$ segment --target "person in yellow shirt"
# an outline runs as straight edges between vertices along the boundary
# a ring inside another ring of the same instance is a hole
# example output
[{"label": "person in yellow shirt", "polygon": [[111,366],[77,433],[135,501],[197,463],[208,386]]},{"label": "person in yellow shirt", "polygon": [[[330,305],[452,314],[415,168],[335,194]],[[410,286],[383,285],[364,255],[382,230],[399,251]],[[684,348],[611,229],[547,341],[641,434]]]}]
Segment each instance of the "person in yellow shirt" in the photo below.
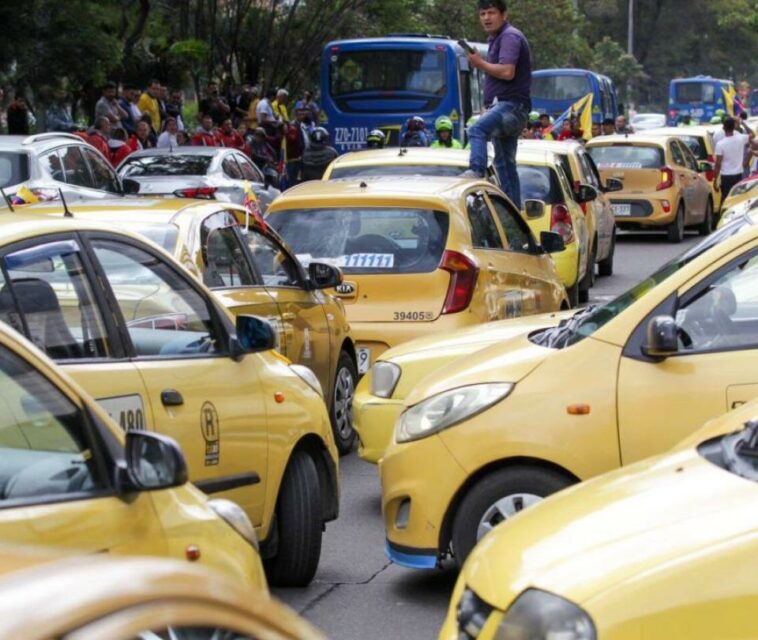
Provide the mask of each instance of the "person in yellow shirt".
[{"label": "person in yellow shirt", "polygon": [[272,103],[272,108],[276,117],[280,122],[285,123],[289,122],[289,118],[286,104],[288,97],[288,92],[284,89],[279,89],[276,94],[276,98]]},{"label": "person in yellow shirt", "polygon": [[154,132],[159,133],[161,130],[161,120],[160,107],[158,99],[161,89],[161,83],[153,78],[150,82],[146,90],[141,96],[138,102],[137,106],[141,113],[145,113],[149,114]]},{"label": "person in yellow shirt", "polygon": [[260,99],[260,89],[256,86],[251,89],[251,101],[248,110],[246,121],[248,128],[251,131],[255,130],[259,125],[256,112]]}]

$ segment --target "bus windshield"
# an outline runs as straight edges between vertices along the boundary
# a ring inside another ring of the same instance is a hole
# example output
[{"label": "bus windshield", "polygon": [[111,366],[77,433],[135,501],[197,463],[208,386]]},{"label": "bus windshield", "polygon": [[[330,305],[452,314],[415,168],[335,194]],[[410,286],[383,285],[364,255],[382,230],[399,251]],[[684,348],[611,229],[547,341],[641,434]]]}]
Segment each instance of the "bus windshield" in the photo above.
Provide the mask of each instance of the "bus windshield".
[{"label": "bus windshield", "polygon": [[694,81],[690,82],[678,82],[675,86],[675,103],[700,103],[713,104],[716,100],[715,84],[711,82],[703,82]]},{"label": "bus windshield", "polygon": [[585,75],[542,75],[533,77],[532,84],[531,94],[533,98],[543,100],[576,100],[593,91],[589,78]]}]

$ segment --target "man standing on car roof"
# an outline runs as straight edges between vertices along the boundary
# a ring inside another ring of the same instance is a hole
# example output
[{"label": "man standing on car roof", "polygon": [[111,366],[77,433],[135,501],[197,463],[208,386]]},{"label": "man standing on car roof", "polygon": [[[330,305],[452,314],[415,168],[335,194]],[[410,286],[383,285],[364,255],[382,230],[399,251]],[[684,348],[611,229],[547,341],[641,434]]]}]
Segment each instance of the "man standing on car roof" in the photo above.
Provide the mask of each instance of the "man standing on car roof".
[{"label": "man standing on car roof", "polygon": [[491,139],[495,148],[495,167],[503,189],[516,205],[520,206],[520,187],[516,164],[516,154],[518,139],[526,124],[528,115],[531,110],[531,90],[532,56],[528,42],[524,34],[508,22],[506,0],[479,0],[479,12],[480,22],[488,35],[488,49],[486,61],[477,50],[468,54],[470,64],[485,73],[484,100],[487,109],[468,133],[471,146],[469,170],[463,175],[482,178],[486,175],[487,159],[487,142]]}]

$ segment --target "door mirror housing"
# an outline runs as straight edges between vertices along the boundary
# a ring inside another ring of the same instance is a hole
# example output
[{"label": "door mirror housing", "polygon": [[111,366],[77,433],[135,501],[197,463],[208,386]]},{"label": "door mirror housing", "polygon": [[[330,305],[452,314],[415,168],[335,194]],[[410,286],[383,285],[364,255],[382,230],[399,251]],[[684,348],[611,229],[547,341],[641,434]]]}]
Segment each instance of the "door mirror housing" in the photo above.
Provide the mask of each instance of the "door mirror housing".
[{"label": "door mirror housing", "polygon": [[657,359],[662,360],[669,356],[676,354],[679,348],[677,339],[678,329],[674,318],[668,315],[654,316],[649,322],[647,326],[645,343],[642,347],[642,351],[646,356]]},{"label": "door mirror housing", "polygon": [[123,178],[121,181],[123,193],[130,195],[138,194],[140,190],[140,183],[134,179],[128,178]]},{"label": "door mirror housing", "polygon": [[535,219],[540,218],[544,215],[545,211],[545,206],[544,202],[537,200],[529,199],[524,201],[524,210],[525,214],[528,219]]},{"label": "door mirror housing", "polygon": [[313,289],[326,289],[335,287],[342,283],[343,279],[342,271],[337,267],[325,263],[311,262],[308,267],[309,280]]},{"label": "door mirror housing", "polygon": [[596,199],[598,195],[597,190],[592,186],[588,184],[580,184],[577,193],[577,199],[579,203],[584,203],[592,201]]},{"label": "door mirror housing", "polygon": [[236,335],[231,338],[230,351],[233,359],[238,360],[246,354],[259,352],[277,348],[277,334],[271,323],[264,319],[257,316],[244,314],[236,316]]},{"label": "door mirror housing", "polygon": [[624,185],[623,181],[617,178],[607,178],[605,181],[604,191],[608,193],[615,192],[623,190]]},{"label": "door mirror housing", "polygon": [[555,232],[549,231],[542,231],[540,234],[540,243],[544,251],[548,253],[557,253],[565,250],[565,243],[561,235]]},{"label": "door mirror housing", "polygon": [[182,451],[176,441],[164,435],[145,431],[128,431],[126,435],[125,453],[128,477],[132,486],[138,490],[149,491],[181,486],[188,481],[187,465]]},{"label": "door mirror housing", "polygon": [[698,172],[702,173],[713,172],[715,168],[714,163],[706,160],[699,160],[698,163]]}]

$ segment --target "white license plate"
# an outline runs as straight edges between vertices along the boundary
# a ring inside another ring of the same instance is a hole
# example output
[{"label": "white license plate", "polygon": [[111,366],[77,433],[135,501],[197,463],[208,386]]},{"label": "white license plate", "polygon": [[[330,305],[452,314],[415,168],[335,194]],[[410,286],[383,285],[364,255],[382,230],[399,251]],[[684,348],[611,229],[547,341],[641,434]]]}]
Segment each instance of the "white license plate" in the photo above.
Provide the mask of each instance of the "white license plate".
[{"label": "white license plate", "polygon": [[357,356],[358,374],[365,374],[370,367],[371,357],[371,348],[357,348]]},{"label": "white license plate", "polygon": [[615,216],[632,216],[631,208],[631,204],[613,204],[612,206],[613,212]]}]

